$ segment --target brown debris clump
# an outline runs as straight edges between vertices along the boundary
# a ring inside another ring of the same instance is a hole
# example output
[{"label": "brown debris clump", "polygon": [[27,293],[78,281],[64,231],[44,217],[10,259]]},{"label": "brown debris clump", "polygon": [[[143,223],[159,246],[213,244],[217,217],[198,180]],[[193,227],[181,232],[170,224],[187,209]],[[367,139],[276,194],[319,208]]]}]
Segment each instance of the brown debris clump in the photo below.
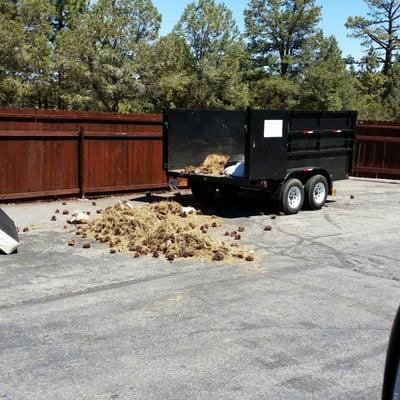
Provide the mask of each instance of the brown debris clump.
[{"label": "brown debris clump", "polygon": [[189,166],[184,169],[184,173],[189,174],[199,174],[218,175],[222,175],[227,165],[230,158],[228,155],[220,154],[209,154],[203,162],[200,167]]},{"label": "brown debris clump", "polygon": [[209,229],[215,217],[199,215],[196,212],[182,217],[182,206],[175,202],[165,201],[132,208],[122,202],[112,207],[108,207],[93,221],[86,226],[80,228],[79,233],[84,237],[92,238],[108,245],[117,251],[129,251],[136,258],[147,255],[157,258],[162,256],[171,261],[181,258],[189,258],[194,257],[199,259],[220,261],[224,260],[231,261],[246,258],[248,255],[252,256],[253,252],[245,249],[232,248],[209,234]]}]

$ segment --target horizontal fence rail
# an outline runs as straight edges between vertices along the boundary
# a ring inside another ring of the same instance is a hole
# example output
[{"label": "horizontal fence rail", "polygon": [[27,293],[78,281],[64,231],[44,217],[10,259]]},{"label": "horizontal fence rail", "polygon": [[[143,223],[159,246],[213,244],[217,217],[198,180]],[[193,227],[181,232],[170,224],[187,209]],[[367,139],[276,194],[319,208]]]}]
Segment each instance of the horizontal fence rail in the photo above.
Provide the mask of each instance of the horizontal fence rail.
[{"label": "horizontal fence rail", "polygon": [[8,200],[59,196],[110,193],[163,188],[167,188],[167,179],[162,167],[162,116],[158,114],[125,114],[36,110],[0,109],[0,200]]},{"label": "horizontal fence rail", "polygon": [[[51,196],[80,196],[140,190],[162,189],[167,187],[167,177],[162,168],[162,114],[128,114],[19,109],[0,109],[0,201],[40,198]],[[369,121],[358,124],[353,171],[354,176],[400,179],[400,126],[394,123],[376,122]]]},{"label": "horizontal fence rail", "polygon": [[400,179],[400,126],[392,122],[364,122],[358,124],[354,160],[353,175],[360,177],[381,178],[396,179]]}]

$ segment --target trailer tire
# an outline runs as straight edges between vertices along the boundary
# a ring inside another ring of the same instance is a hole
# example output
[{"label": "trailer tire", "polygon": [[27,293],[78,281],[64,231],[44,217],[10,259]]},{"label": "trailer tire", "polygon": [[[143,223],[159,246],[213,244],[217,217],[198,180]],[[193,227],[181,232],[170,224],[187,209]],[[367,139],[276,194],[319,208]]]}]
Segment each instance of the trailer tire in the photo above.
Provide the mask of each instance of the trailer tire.
[{"label": "trailer tire", "polygon": [[282,211],[287,215],[291,215],[296,214],[302,209],[304,202],[304,188],[300,180],[296,179],[290,179],[282,186],[280,192],[279,201]]},{"label": "trailer tire", "polygon": [[201,203],[207,203],[213,200],[216,192],[216,188],[214,186],[207,184],[201,184],[195,183],[197,184],[191,184],[191,186],[192,194],[195,199],[196,200]]},{"label": "trailer tire", "polygon": [[328,195],[329,188],[327,180],[324,176],[320,175],[315,175],[308,180],[305,185],[305,203],[308,209],[313,210],[318,210],[322,208],[326,202]]}]

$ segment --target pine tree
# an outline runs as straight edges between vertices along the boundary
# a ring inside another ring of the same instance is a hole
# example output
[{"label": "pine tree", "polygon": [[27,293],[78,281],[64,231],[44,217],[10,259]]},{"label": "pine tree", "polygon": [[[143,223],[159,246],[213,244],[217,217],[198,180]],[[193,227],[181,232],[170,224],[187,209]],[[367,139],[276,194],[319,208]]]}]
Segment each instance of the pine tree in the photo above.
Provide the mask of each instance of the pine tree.
[{"label": "pine tree", "polygon": [[388,97],[387,96],[386,107],[388,108],[391,118],[397,121],[400,121],[400,60],[398,60],[394,63],[389,75],[388,80],[389,85],[388,86],[390,89]]},{"label": "pine tree", "polygon": [[173,33],[184,39],[190,51],[190,62],[189,73],[190,77],[188,107],[223,108],[245,108],[248,103],[248,87],[243,81],[241,65],[245,52],[244,44],[231,12],[224,4],[218,4],[213,0],[199,0],[188,5]]},{"label": "pine tree", "polygon": [[185,108],[190,100],[190,86],[192,81],[191,64],[191,57],[190,50],[183,37],[173,34],[169,34],[161,38],[148,49],[147,56],[142,68],[143,72],[144,84],[146,92],[147,109],[160,112],[164,108]]},{"label": "pine tree", "polygon": [[53,96],[51,83],[53,67],[52,56],[52,50],[49,40],[51,33],[51,23],[52,7],[47,0],[23,0],[16,2],[5,0],[0,0],[0,35],[2,39],[0,43],[0,104],[5,106],[28,107],[50,107]]},{"label": "pine tree", "polygon": [[327,38],[320,33],[317,37],[310,55],[309,61],[306,65],[301,84],[301,94],[300,107],[304,109],[311,109],[334,110],[352,109],[356,106],[357,100],[357,83],[355,79],[347,69],[336,39],[332,36]]},{"label": "pine tree", "polygon": [[364,0],[368,6],[370,10],[367,18],[359,16],[355,17],[349,17],[346,24],[346,28],[353,30],[352,37],[363,39],[363,45],[369,49],[372,47],[378,52],[379,60],[383,65],[383,73],[387,76],[390,72],[394,58],[398,52],[400,44],[400,0]]},{"label": "pine tree", "polygon": [[388,77],[381,72],[380,63],[378,59],[378,55],[372,47],[365,56],[361,59],[360,68],[356,74],[359,84],[359,88],[360,98],[358,103],[359,119],[366,120],[386,120],[391,119],[383,98],[387,97]]},{"label": "pine tree", "polygon": [[66,78],[69,83],[69,89],[65,93],[63,97],[64,102],[73,108],[92,109],[110,111],[134,111],[141,110],[141,97],[145,91],[141,78],[141,57],[146,48],[157,39],[161,20],[161,16],[150,0],[100,0],[93,7],[71,30],[64,32],[60,42],[60,56],[65,69]]},{"label": "pine tree", "polygon": [[251,0],[245,12],[246,37],[248,41],[248,49],[251,57],[254,62],[254,67],[259,69],[263,73],[278,73],[283,77],[297,74],[301,68],[303,61],[303,53],[310,39],[314,37],[317,32],[317,26],[321,16],[321,8],[315,5],[315,0]]}]

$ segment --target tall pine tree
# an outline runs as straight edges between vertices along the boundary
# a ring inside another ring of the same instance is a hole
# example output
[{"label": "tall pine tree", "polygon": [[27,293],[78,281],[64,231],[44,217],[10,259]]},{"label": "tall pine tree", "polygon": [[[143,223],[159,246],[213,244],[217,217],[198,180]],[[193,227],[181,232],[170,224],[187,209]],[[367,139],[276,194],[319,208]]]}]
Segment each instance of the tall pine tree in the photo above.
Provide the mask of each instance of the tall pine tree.
[{"label": "tall pine tree", "polygon": [[161,16],[150,0],[99,0],[87,14],[70,30],[64,33],[60,45],[60,56],[65,69],[66,77],[69,83],[69,90],[65,92],[63,100],[69,107],[110,111],[137,111],[142,109],[141,97],[145,92],[141,78],[141,57],[146,48],[157,39],[161,20]]},{"label": "tall pine tree", "polygon": [[310,39],[314,37],[317,32],[317,25],[321,17],[321,8],[315,5],[315,0],[251,0],[245,11],[246,36],[248,41],[248,49],[255,68],[258,68],[261,73],[278,73],[282,78],[298,73],[304,61],[303,54]]},{"label": "tall pine tree", "polygon": [[244,44],[231,11],[223,4],[218,4],[213,0],[199,0],[188,5],[173,33],[184,39],[190,51],[190,64],[189,68],[190,78],[188,105],[190,107],[242,108],[248,105],[248,89],[242,78],[241,64],[245,55]]}]

